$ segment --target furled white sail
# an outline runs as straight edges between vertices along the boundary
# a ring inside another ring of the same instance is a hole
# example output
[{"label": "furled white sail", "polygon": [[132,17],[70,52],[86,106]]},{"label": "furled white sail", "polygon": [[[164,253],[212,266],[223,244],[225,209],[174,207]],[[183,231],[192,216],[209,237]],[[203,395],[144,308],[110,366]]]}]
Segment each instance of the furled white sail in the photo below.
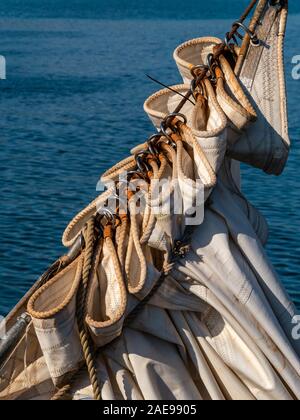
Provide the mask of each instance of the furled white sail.
[{"label": "furled white sail", "polygon": [[[232,173],[232,158],[275,174],[282,173],[289,147],[287,124],[282,45],[287,14],[287,2],[270,2],[259,0],[253,20],[262,22],[257,28],[251,20],[251,31],[240,21],[224,44],[218,38],[200,38],[187,42],[176,49],[174,56],[184,83],[154,94],[145,102],[145,109],[158,132],[146,143],[134,149],[132,156],[107,172],[102,179],[112,187],[77,216],[66,229],[63,240],[66,246],[73,246],[71,252],[56,263],[7,318],[8,326],[12,327],[18,316],[27,310],[32,319],[0,366],[0,399],[58,399],[68,397],[72,399],[137,400],[300,400],[300,340],[296,340],[293,333],[296,310],[267,257],[264,246],[268,238],[268,227],[264,218],[243,196]],[[145,209],[139,213],[135,212],[132,193],[127,193],[128,212],[121,213],[121,201],[118,195],[117,216],[102,206],[115,194],[113,186],[117,185],[119,194],[121,185],[118,179],[126,172],[132,182],[146,181],[137,190],[145,199]],[[192,191],[200,198],[204,213],[201,219],[191,227]],[[168,182],[173,187],[157,201],[148,180]],[[172,206],[166,212],[165,201],[178,194],[182,197],[183,211],[178,215]],[[241,47],[230,44],[238,28],[244,28],[247,34]]]}]

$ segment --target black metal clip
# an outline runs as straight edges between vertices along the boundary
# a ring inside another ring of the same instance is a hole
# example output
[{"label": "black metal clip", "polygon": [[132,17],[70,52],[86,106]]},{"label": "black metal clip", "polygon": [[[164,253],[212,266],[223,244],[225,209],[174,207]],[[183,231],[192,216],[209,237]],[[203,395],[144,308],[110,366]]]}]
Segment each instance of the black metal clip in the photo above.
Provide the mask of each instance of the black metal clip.
[{"label": "black metal clip", "polygon": [[[237,21],[233,23],[233,27],[241,28],[249,35],[251,44],[257,47],[261,45],[261,41],[260,41],[255,33],[250,30],[247,26],[242,23],[238,21]],[[240,39],[244,39],[243,38],[237,31],[236,34]]]}]

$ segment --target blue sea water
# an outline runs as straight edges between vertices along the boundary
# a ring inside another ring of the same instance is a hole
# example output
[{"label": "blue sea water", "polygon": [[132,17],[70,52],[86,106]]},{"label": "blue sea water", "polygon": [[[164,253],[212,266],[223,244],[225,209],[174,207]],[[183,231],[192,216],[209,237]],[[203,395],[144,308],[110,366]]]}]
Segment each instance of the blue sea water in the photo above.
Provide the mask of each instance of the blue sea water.
[{"label": "blue sea water", "polygon": [[[109,1],[76,0],[72,1],[50,0],[41,4],[40,0],[6,0],[0,9],[0,53],[7,59],[7,80],[0,82],[0,198],[0,314],[5,314],[18,300],[50,263],[62,254],[61,235],[68,221],[96,195],[95,189],[100,173],[125,156],[133,145],[143,142],[153,130],[141,107],[145,98],[158,88],[145,77],[146,72],[168,84],[178,83],[179,77],[172,59],[172,51],[179,43],[194,37],[208,35],[223,36],[248,2],[211,0],[210,2],[172,1],[113,0]],[[246,195],[266,216],[271,227],[268,252],[285,285],[300,308],[300,256],[299,173],[300,145],[299,102],[300,82],[292,79],[292,57],[300,53],[298,45],[300,16],[299,2],[294,1],[287,34],[286,52],[290,129],[293,146],[290,159],[284,175],[278,178],[267,176],[251,168],[243,168],[243,188]]]}]

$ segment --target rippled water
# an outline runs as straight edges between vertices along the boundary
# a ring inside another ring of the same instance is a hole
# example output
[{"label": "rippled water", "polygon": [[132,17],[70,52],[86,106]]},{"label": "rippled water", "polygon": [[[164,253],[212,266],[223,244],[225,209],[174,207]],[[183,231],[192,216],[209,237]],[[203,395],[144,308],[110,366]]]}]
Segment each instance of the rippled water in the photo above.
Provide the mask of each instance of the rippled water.
[{"label": "rippled water", "polygon": [[[181,42],[196,36],[210,34],[222,36],[228,29],[232,20],[150,20],[112,20],[64,19],[1,18],[0,33],[0,53],[7,58],[8,79],[0,82],[1,99],[0,104],[0,192],[1,196],[0,217],[1,234],[0,251],[0,314],[6,313],[44,270],[63,250],[60,244],[61,235],[70,218],[95,196],[95,187],[100,173],[127,154],[130,147],[143,141],[153,130],[142,110],[143,100],[158,88],[145,78],[146,72],[167,83],[177,83],[179,79],[172,57],[172,51]],[[300,278],[298,270],[300,265],[299,178],[298,170],[300,158],[299,137],[300,126],[298,118],[300,109],[299,100],[300,81],[292,81],[290,64],[288,64],[288,77],[291,135],[293,142],[291,157],[284,175],[277,179],[248,168],[244,168],[244,192],[265,214],[271,226],[269,253],[286,286],[296,302],[300,304]],[[295,42],[299,36],[299,15],[291,17],[287,40],[287,62],[300,51]]]}]

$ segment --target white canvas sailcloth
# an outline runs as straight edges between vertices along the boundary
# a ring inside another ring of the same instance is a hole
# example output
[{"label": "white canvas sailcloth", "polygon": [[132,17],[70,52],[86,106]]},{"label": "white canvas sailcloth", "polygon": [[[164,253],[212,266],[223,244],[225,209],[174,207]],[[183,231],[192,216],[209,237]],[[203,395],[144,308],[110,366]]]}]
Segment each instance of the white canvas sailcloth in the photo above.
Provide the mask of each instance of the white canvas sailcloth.
[{"label": "white canvas sailcloth", "polygon": [[[77,325],[76,297],[82,284],[80,280],[88,271],[90,280],[84,307],[85,327],[93,344],[95,373],[103,400],[300,400],[300,340],[296,340],[293,333],[296,310],[267,257],[264,246],[268,238],[268,227],[264,218],[242,195],[232,177],[228,154],[273,173],[280,172],[283,164],[282,137],[274,137],[272,131],[265,143],[257,146],[255,134],[269,103],[257,87],[243,93],[243,76],[249,70],[255,87],[265,82],[262,70],[252,73],[250,62],[254,54],[250,48],[239,80],[226,57],[220,55],[214,68],[215,78],[210,75],[202,80],[191,101],[186,101],[179,114],[173,114],[182,99],[190,89],[193,67],[206,64],[207,57],[221,42],[215,38],[201,38],[184,44],[175,51],[175,58],[185,83],[156,93],[145,102],[145,110],[160,133],[150,151],[148,142],[134,149],[133,155],[104,174],[103,180],[118,183],[119,176],[129,170],[134,183],[141,178],[149,180],[178,180],[183,201],[188,202],[186,186],[200,178],[204,189],[205,210],[203,219],[190,230],[186,225],[186,215],[154,214],[155,203],[150,186],[145,188],[147,205],[141,214],[135,214],[131,201],[132,195],[128,193],[129,213],[118,217],[92,231],[93,257],[88,265],[87,253],[90,247],[86,245],[77,258],[55,274],[41,287],[37,284],[6,319],[10,326],[26,308],[32,317],[32,322],[0,368],[0,399],[50,399],[58,395],[64,385],[68,385],[67,397],[71,399],[95,399],[95,377],[91,379],[84,365]],[[69,247],[82,235],[86,238],[86,224],[92,216],[99,219],[99,209],[114,192],[110,189],[77,215],[67,228],[63,240]],[[257,34],[272,33],[274,21],[283,23],[276,35],[282,36],[285,7],[274,14],[272,3],[263,9],[262,24]],[[272,49],[280,44],[274,34],[265,36]],[[261,51],[256,68],[265,62],[267,53]],[[259,108],[251,104],[256,94],[261,100]],[[140,155],[143,159],[144,174],[137,166]],[[279,157],[269,167],[270,155]],[[167,121],[166,131],[161,132],[161,123]],[[243,150],[238,156],[231,150]],[[284,116],[285,101],[281,107]]]}]

